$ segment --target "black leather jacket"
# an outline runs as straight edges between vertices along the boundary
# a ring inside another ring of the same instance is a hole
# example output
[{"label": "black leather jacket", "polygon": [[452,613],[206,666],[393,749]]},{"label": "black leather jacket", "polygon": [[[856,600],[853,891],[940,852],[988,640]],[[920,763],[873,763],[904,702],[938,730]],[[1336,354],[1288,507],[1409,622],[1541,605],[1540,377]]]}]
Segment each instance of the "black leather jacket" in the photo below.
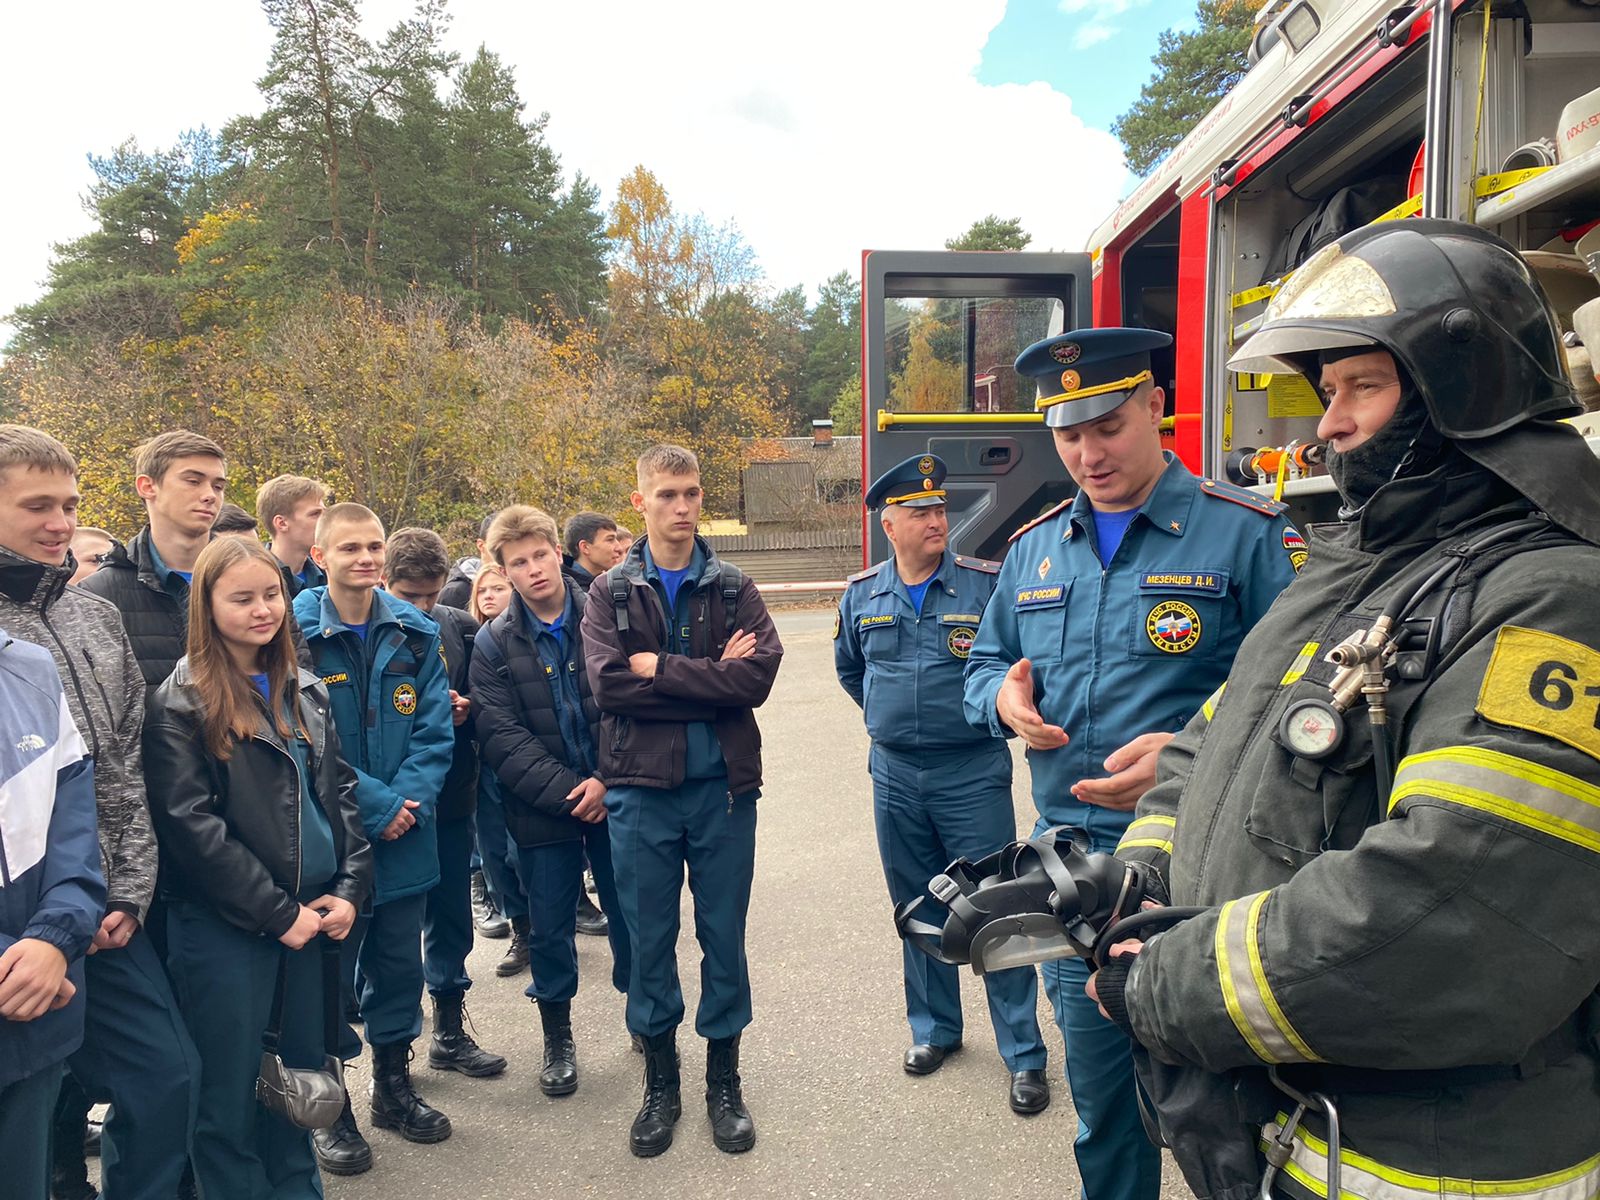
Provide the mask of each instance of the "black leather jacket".
[{"label": "black leather jacket", "polygon": [[[205,751],[198,700],[186,656],[149,700],[143,732],[144,768],[161,854],[160,889],[164,895],[211,904],[225,920],[245,931],[278,937],[294,923],[304,889],[318,882],[300,879],[300,782],[293,755],[262,712],[258,732],[236,746],[229,761],[218,761]],[[325,689],[317,676],[301,670],[299,716],[311,740],[313,788],[332,829],[337,867],[327,891],[360,907],[370,891],[373,871],[371,848],[362,831],[355,799],[356,776],[341,756]]]}]

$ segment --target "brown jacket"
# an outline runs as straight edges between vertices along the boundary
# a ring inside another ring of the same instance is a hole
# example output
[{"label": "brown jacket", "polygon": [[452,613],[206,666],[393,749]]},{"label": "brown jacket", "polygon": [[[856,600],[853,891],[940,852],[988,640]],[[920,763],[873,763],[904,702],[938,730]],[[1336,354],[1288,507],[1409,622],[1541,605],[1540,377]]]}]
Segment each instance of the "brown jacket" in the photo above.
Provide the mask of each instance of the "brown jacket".
[{"label": "brown jacket", "polygon": [[[592,691],[600,711],[599,774],[608,785],[633,785],[666,789],[679,787],[685,779],[689,724],[711,723],[727,768],[730,792],[739,795],[761,787],[760,733],[753,710],[768,698],[783,654],[780,639],[755,584],[746,577],[737,593],[733,625],[727,623],[722,585],[723,567],[708,544],[696,538],[706,563],[697,582],[689,582],[690,653],[664,653],[669,637],[665,610],[645,571],[645,538],[639,539],[618,569],[627,585],[627,629],[619,633],[616,608],[606,574],[594,580],[582,625],[586,666]],[[751,656],[723,663],[719,656],[735,629],[755,633],[758,645]],[[629,656],[636,653],[660,654],[656,676],[646,680],[629,670]]]}]

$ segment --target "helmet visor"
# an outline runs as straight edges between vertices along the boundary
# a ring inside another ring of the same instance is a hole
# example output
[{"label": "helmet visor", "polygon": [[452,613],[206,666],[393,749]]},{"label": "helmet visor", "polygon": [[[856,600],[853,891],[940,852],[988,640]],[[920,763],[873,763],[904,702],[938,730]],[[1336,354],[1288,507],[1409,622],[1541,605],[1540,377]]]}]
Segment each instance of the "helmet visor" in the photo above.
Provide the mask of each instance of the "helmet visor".
[{"label": "helmet visor", "polygon": [[1305,356],[1326,350],[1379,346],[1372,338],[1351,332],[1318,326],[1274,325],[1262,329],[1247,339],[1227,362],[1227,369],[1237,373],[1299,373],[1304,369]]}]

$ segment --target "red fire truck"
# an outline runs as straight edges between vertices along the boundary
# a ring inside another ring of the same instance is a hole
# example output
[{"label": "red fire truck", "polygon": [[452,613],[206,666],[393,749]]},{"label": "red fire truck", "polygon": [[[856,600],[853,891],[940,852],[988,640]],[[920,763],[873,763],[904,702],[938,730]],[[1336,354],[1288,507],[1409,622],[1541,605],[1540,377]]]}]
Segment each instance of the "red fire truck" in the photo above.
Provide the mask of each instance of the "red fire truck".
[{"label": "red fire truck", "polygon": [[[962,553],[999,558],[1009,531],[1073,491],[1034,408],[1031,384],[1010,369],[1017,352],[1038,338],[1085,325],[1134,325],[1165,330],[1176,340],[1155,371],[1168,394],[1167,443],[1195,472],[1281,490],[1303,520],[1329,512],[1331,484],[1295,452],[1313,437],[1321,405],[1300,377],[1234,376],[1224,368],[1231,349],[1259,323],[1268,300],[1299,263],[1328,240],[1366,223],[1423,214],[1478,222],[1518,245],[1540,276],[1566,330],[1589,319],[1600,360],[1600,304],[1582,309],[1600,287],[1600,4],[1590,0],[1423,0],[1396,7],[1392,0],[1271,0],[1258,17],[1248,73],[1091,236],[1085,254],[868,252],[863,259],[863,479],[912,454],[933,450],[947,461],[952,544]],[[1570,337],[1569,367],[1586,396],[1600,391],[1578,337]],[[887,552],[880,529],[864,523],[864,560],[877,561]]]}]

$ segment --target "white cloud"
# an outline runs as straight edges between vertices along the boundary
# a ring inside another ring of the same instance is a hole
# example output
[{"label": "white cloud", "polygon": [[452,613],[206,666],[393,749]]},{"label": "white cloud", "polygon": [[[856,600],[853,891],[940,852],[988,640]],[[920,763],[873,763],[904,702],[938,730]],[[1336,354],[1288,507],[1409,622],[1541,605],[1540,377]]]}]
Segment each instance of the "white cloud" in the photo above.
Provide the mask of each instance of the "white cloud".
[{"label": "white cloud", "polygon": [[1119,30],[1117,26],[1095,21],[1078,28],[1074,34],[1073,43],[1075,49],[1083,50],[1103,42],[1116,35]]},{"label": "white cloud", "polygon": [[[467,56],[482,42],[513,64],[529,111],[551,113],[547,134],[568,171],[582,170],[610,196],[618,180],[639,163],[655,171],[679,208],[738,223],[775,286],[817,283],[840,269],[856,272],[863,248],[934,248],[988,212],[1020,217],[1036,248],[1077,249],[1116,202],[1125,180],[1119,145],[1108,133],[1084,127],[1067,97],[1044,84],[983,86],[974,77],[987,36],[1004,14],[1004,0],[819,0],[803,6],[717,0],[671,5],[632,0],[586,5],[505,5],[486,0],[456,0],[448,44]],[[185,126],[221,122],[260,103],[252,82],[264,70],[271,32],[254,6],[173,0],[160,23],[131,21],[125,4],[97,3],[103,20],[84,19],[82,6],[26,6],[7,15],[11,45],[33,47],[0,76],[0,102],[8,112],[49,112],[48,130],[13,118],[0,131],[6,161],[28,186],[0,189],[0,312],[36,295],[51,244],[87,228],[75,198],[89,182],[84,152],[103,152],[131,133],[147,146],[169,144]],[[408,10],[400,0],[368,0],[373,33]],[[1145,0],[1109,0],[1114,8]]]}]

